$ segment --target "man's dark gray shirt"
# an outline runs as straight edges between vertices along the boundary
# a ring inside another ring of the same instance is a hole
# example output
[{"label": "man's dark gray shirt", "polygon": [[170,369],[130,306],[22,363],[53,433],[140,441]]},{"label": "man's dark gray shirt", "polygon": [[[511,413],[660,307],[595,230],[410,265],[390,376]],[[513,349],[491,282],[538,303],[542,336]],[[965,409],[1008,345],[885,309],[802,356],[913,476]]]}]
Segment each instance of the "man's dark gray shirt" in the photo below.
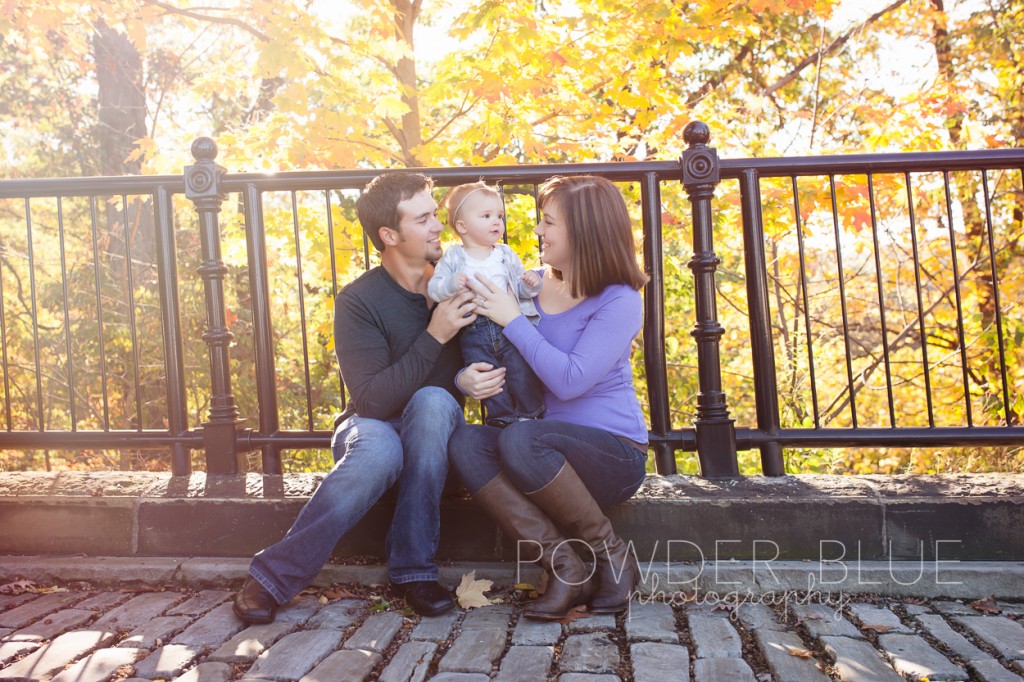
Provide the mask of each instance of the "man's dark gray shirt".
[{"label": "man's dark gray shirt", "polygon": [[426,297],[403,289],[382,266],[368,271],[342,289],[335,301],[334,335],[337,355],[343,379],[352,399],[339,421],[353,415],[381,420],[398,417],[413,394],[424,386],[436,386],[446,389],[462,405],[465,399],[453,381],[463,362],[456,339],[442,345],[426,331],[434,305],[428,308]]}]

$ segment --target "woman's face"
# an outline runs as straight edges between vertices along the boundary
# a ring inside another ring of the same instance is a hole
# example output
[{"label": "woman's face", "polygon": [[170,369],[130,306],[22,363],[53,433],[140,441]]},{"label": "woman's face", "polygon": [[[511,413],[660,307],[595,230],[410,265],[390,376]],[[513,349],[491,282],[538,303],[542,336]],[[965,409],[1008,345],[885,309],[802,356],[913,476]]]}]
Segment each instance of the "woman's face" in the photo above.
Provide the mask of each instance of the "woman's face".
[{"label": "woman's face", "polygon": [[569,242],[568,233],[560,208],[556,202],[549,201],[541,207],[542,217],[534,231],[541,240],[541,262],[564,273],[569,265],[571,248]]}]

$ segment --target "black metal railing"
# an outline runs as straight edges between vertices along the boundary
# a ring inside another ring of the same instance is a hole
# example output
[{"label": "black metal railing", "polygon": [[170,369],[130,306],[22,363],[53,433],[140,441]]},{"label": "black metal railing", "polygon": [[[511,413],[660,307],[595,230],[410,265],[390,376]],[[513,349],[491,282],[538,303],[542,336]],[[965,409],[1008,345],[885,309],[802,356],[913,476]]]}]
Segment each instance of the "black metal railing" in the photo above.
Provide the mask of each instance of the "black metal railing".
[{"label": "black metal railing", "polygon": [[[646,272],[645,324],[636,360],[658,472],[675,473],[677,452],[696,451],[702,476],[737,475],[737,451],[759,449],[765,475],[785,474],[784,449],[867,447],[1023,445],[1024,328],[1017,306],[1024,275],[1016,254],[1024,208],[1024,150],[719,160],[706,125],[695,121],[683,133],[688,147],[679,161],[424,169],[440,188],[482,179],[505,188],[511,240],[528,248],[535,207],[536,186],[556,174],[595,173],[619,183],[638,211]],[[332,417],[346,398],[332,355],[331,304],[339,288],[375,260],[354,219],[353,200],[376,171],[228,173],[217,165],[214,142],[202,137],[191,148],[196,161],[179,176],[0,181],[0,334],[3,383],[0,450],[169,452],[172,473],[185,475],[197,463],[213,474],[243,469],[245,452],[260,451],[264,473],[283,471],[282,451],[329,447]],[[139,463],[123,455],[114,467],[132,468]]]}]

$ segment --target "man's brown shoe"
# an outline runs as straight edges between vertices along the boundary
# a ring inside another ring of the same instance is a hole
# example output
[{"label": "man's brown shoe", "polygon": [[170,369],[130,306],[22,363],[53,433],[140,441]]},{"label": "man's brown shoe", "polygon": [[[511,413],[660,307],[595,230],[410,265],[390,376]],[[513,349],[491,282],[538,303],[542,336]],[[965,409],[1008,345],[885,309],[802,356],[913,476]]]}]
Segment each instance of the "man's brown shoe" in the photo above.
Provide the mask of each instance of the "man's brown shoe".
[{"label": "man's brown shoe", "polygon": [[248,576],[241,590],[236,594],[233,604],[233,611],[237,617],[243,621],[254,624],[270,624],[274,619],[278,605],[276,600],[256,579]]}]

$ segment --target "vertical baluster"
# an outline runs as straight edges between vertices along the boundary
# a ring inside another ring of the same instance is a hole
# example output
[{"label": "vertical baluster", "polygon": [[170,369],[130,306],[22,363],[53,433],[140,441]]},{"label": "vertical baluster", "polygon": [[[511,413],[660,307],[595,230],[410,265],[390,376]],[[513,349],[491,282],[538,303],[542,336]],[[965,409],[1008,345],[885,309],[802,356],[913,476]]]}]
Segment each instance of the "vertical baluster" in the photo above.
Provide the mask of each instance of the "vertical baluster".
[{"label": "vertical baluster", "polygon": [[[177,256],[171,192],[165,186],[159,186],[154,194],[157,265],[160,307],[163,332],[163,343],[167,396],[168,430],[172,435],[181,436],[188,430],[188,424],[185,379],[183,340],[178,293],[178,279]],[[176,476],[188,475],[191,471],[190,450],[181,442],[171,445],[171,473]]]},{"label": "vertical baluster", "polygon": [[856,405],[856,389],[853,376],[849,324],[847,305],[845,281],[845,274],[843,262],[841,233],[838,216],[835,182],[835,175],[829,175],[829,183],[832,215],[836,248],[837,270],[845,357],[851,418],[851,424],[853,428],[858,428]]},{"label": "vertical baluster", "polygon": [[103,431],[110,431],[109,394],[105,356],[105,348],[102,306],[102,285],[103,281],[100,266],[100,262],[98,238],[98,211],[96,197],[90,195],[90,219],[92,240],[94,273],[96,285],[96,305],[99,360],[103,409]]},{"label": "vertical baluster", "polygon": [[70,431],[77,431],[77,425],[74,376],[74,364],[71,341],[69,303],[64,224],[63,207],[62,197],[57,196],[57,215],[58,235],[61,269],[61,283],[63,310],[63,321],[65,336],[65,351],[67,355],[67,370],[69,397],[69,405]]},{"label": "vertical baluster", "polygon": [[[26,219],[28,270],[30,289],[30,298],[31,320],[34,344],[33,349],[36,384],[37,429],[41,432],[46,430],[42,394],[42,374],[40,354],[40,346],[37,301],[37,294],[31,210],[30,199],[26,198],[24,203]],[[48,450],[46,454],[48,463]]]},{"label": "vertical baluster", "polygon": [[129,228],[129,204],[127,195],[121,195],[124,223],[126,279],[128,299],[127,304],[130,334],[132,346],[133,373],[135,398],[136,426],[136,431],[140,432],[143,430],[141,385],[139,347],[137,335],[133,266],[134,262],[131,246],[131,234]]},{"label": "vertical baluster", "polygon": [[891,427],[896,428],[895,405],[891,369],[886,316],[886,303],[883,282],[883,273],[881,263],[876,205],[872,173],[868,174],[867,179],[874,257],[882,339],[883,360],[885,369],[888,406]]},{"label": "vertical baluster", "polygon": [[297,289],[299,301],[300,325],[300,331],[302,342],[305,393],[307,412],[307,429],[311,432],[314,428],[312,406],[312,395],[309,365],[308,331],[305,310],[302,259],[302,250],[301,246],[296,191],[291,191],[291,203],[295,244]]},{"label": "vertical baluster", "polygon": [[[244,220],[246,228],[251,301],[252,305],[257,398],[259,413],[259,434],[267,436],[279,431],[279,423],[272,319],[271,314],[266,235],[261,192],[251,183],[245,187],[243,199]],[[269,443],[261,447],[262,470],[264,474],[282,474],[280,449]]]},{"label": "vertical baluster", "polygon": [[1009,387],[1005,349],[1005,344],[999,288],[998,268],[996,260],[997,252],[994,240],[994,234],[991,207],[991,197],[988,179],[988,170],[982,170],[982,181],[985,210],[986,230],[989,248],[990,269],[993,292],[993,301],[995,308],[995,319],[1002,386],[1004,413],[1005,422],[1007,426],[1015,426],[1015,419],[1011,416],[1009,394]]},{"label": "vertical baluster", "polygon": [[[647,377],[652,433],[657,436],[666,436],[671,428],[667,374],[667,363],[664,340],[665,332],[663,245],[660,185],[656,173],[646,173],[641,186],[643,229],[643,250],[645,269],[650,278],[644,290],[645,321],[643,335],[645,370]],[[677,473],[674,450],[670,443],[662,441],[653,445],[657,472],[663,476]]]},{"label": "vertical baluster", "polygon": [[[756,170],[744,170],[740,183],[742,220],[744,240],[746,285],[750,318],[751,346],[755,384],[755,399],[758,428],[770,436],[777,436],[781,428],[779,409],[777,380],[768,296],[767,266],[764,245],[764,235],[759,178]],[[781,446],[774,440],[761,446],[762,471],[767,476],[780,476],[785,474],[785,465]]]},{"label": "vertical baluster", "polygon": [[821,428],[820,412],[817,394],[815,369],[809,300],[805,242],[803,234],[803,225],[800,207],[797,177],[791,176],[798,247],[800,279],[803,307],[803,317],[807,349],[809,378],[811,395],[814,429]]},{"label": "vertical baluster", "polygon": [[965,336],[961,283],[954,227],[949,171],[943,171],[943,182],[949,240],[951,252],[951,260],[954,282],[954,290],[957,313],[957,322],[958,342],[960,354],[966,419],[968,426],[973,426],[973,415],[969,389],[970,383],[969,369]]},{"label": "vertical baluster", "polygon": [[910,172],[904,173],[907,192],[910,222],[910,230],[914,268],[915,288],[918,318],[918,325],[921,343],[928,421],[929,428],[935,426],[933,403],[928,355],[927,333],[924,321],[924,308],[920,268],[920,258],[918,242],[916,231],[916,216],[912,191],[912,186]]}]

